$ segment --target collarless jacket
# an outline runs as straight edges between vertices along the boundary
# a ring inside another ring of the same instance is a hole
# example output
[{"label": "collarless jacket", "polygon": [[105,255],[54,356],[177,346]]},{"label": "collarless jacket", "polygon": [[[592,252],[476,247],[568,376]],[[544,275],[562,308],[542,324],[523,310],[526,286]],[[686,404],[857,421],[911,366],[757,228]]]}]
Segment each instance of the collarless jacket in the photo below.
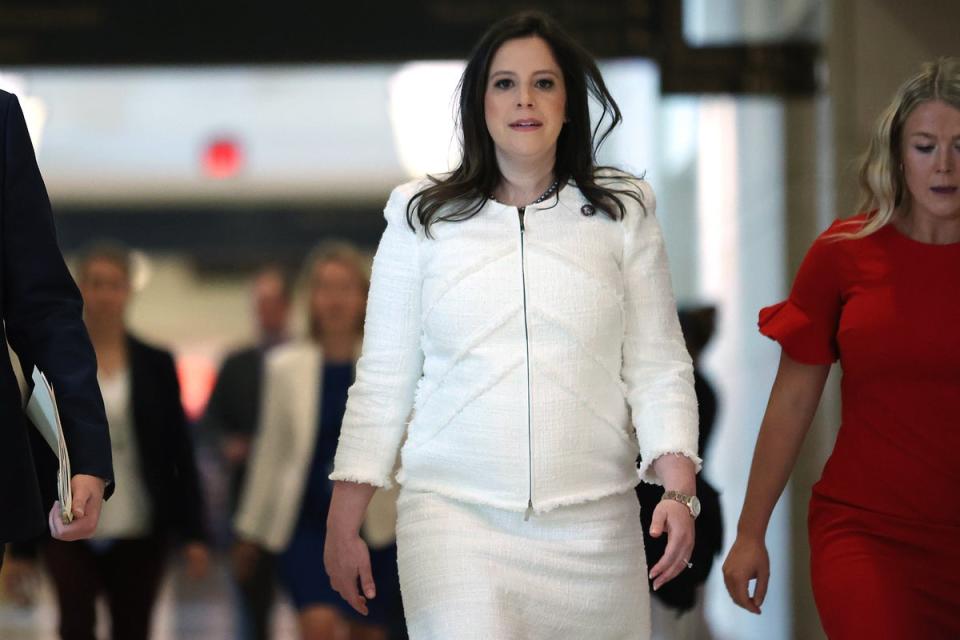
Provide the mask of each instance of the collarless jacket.
[{"label": "collarless jacket", "polygon": [[655,215],[654,195],[648,184],[636,178],[608,176],[610,187],[637,191],[645,205],[622,196],[627,211],[622,221],[581,212],[589,203],[573,183],[564,186],[556,196],[523,211],[488,199],[478,215],[463,221],[433,224],[430,237],[406,224],[406,205],[424,183],[412,181],[394,190],[385,209],[387,226],[375,256],[362,354],[350,395],[332,478],[382,486],[390,484],[394,456],[403,441],[399,482],[406,487],[511,510],[540,512],[629,490],[641,479],[659,482],[649,464],[660,455],[679,452],[697,463],[697,410],[691,364],[678,323],[663,240]]}]

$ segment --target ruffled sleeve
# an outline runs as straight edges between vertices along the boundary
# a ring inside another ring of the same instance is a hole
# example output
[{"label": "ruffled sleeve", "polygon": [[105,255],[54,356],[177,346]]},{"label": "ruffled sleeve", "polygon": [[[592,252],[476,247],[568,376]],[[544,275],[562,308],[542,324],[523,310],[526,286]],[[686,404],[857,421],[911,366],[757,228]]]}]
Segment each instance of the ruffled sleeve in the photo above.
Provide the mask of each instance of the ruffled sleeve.
[{"label": "ruffled sleeve", "polygon": [[760,310],[758,326],[762,334],[778,342],[786,353],[794,360],[806,364],[831,364],[839,358],[839,352],[836,338],[842,306],[841,288],[842,270],[838,262],[839,247],[845,240],[839,240],[832,236],[837,222],[815,241],[805,257],[796,276],[788,299]]},{"label": "ruffled sleeve", "polygon": [[804,311],[791,300],[788,299],[777,304],[766,307],[760,310],[758,326],[762,334],[780,343],[782,348],[796,361],[808,364],[830,364],[838,359],[832,328],[826,322],[818,322]]}]

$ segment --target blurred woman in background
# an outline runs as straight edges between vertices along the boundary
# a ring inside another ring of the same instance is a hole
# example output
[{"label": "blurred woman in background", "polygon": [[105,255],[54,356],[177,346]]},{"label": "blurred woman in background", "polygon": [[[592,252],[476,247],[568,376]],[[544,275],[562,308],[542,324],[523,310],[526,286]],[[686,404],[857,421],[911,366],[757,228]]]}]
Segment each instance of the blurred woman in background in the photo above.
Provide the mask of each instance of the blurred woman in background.
[{"label": "blurred woman in background", "polygon": [[54,583],[60,614],[60,636],[65,640],[89,640],[94,638],[96,598],[101,594],[106,597],[113,640],[142,640],[149,635],[153,609],[173,542],[185,542],[188,575],[197,579],[207,573],[209,560],[202,499],[191,436],[185,419],[174,360],[169,352],[149,345],[131,334],[124,319],[132,294],[132,264],[130,251],[120,245],[103,243],[84,251],[77,264],[77,280],[84,302],[84,319],[97,356],[99,381],[109,425],[116,484],[114,496],[105,502],[95,536],[87,542],[67,543],[47,539],[40,548]]},{"label": "blurred woman in background", "polygon": [[299,624],[303,640],[330,640],[344,638],[370,640],[386,638],[389,626],[399,614],[400,606],[394,541],[395,497],[381,492],[364,528],[365,541],[373,548],[372,559],[383,578],[383,587],[367,618],[360,617],[331,588],[322,565],[327,516],[333,484],[329,479],[349,389],[353,382],[355,362],[361,339],[369,283],[368,262],[355,248],[345,244],[328,244],[317,249],[306,261],[305,276],[308,295],[309,339],[277,347],[266,356],[261,415],[235,522],[238,540],[233,553],[235,570],[241,578],[253,567],[259,546],[278,554],[277,564],[280,583],[287,589],[299,613]]}]

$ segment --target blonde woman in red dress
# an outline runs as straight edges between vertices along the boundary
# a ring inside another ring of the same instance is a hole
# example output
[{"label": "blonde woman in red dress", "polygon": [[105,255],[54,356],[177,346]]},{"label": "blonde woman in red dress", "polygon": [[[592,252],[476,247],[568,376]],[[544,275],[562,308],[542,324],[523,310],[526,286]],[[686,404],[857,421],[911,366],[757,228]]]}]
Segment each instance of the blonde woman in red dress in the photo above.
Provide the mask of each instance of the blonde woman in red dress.
[{"label": "blonde woman in red dress", "polygon": [[[832,453],[811,496],[809,518],[813,590],[824,629],[831,639],[960,638],[960,467],[956,460],[960,445],[960,59],[946,58],[925,65],[922,71],[903,85],[882,117],[860,171],[864,213],[833,225],[815,242],[801,265],[788,300],[760,311],[760,331],[781,343],[783,355],[758,439],[737,538],[724,564],[725,583],[736,604],[759,614],[770,575],[764,536],[770,514],[785,484],[816,409],[831,364],[839,359],[842,367],[842,424]],[[747,589],[750,579],[758,581],[752,596]]]}]

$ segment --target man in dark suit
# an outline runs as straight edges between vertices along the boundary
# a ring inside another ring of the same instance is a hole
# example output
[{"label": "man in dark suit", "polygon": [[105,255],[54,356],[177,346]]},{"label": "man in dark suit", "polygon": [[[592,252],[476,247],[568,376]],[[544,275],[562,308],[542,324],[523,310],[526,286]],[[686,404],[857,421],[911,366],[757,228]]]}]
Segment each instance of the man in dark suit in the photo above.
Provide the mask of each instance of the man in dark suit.
[{"label": "man in dark suit", "polygon": [[287,340],[287,327],[292,294],[290,278],[279,267],[270,265],[261,269],[252,282],[252,300],[257,329],[256,343],[229,353],[224,359],[202,421],[203,428],[218,441],[220,453],[230,469],[230,505],[231,517],[241,488],[247,460],[255,432],[259,413],[262,363],[265,354],[271,349]]},{"label": "man in dark suit", "polygon": [[82,320],[82,302],[76,286],[65,265],[57,243],[49,200],[39,171],[21,107],[15,96],[0,90],[0,311],[4,323],[3,335],[20,360],[28,378],[35,365],[45,373],[55,391],[71,461],[74,521],[64,525],[56,504],[45,519],[44,510],[55,494],[56,460],[49,448],[26,421],[11,358],[0,356],[0,564],[4,543],[38,537],[48,524],[53,537],[68,541],[90,537],[95,531],[104,494],[111,492],[113,476],[109,435],[102,399],[97,383],[95,355]]},{"label": "man in dark suit", "polygon": [[[231,353],[225,358],[205,412],[202,425],[207,434],[218,441],[220,452],[229,470],[229,517],[232,521],[243,482],[260,410],[262,368],[265,353],[287,339],[287,326],[292,294],[290,278],[278,267],[270,266],[259,271],[253,282],[253,303],[258,332],[257,343]],[[269,637],[270,611],[274,597],[274,559],[267,551],[247,545],[233,545],[234,577],[238,599],[239,628],[237,636],[243,640],[264,640]]]}]

